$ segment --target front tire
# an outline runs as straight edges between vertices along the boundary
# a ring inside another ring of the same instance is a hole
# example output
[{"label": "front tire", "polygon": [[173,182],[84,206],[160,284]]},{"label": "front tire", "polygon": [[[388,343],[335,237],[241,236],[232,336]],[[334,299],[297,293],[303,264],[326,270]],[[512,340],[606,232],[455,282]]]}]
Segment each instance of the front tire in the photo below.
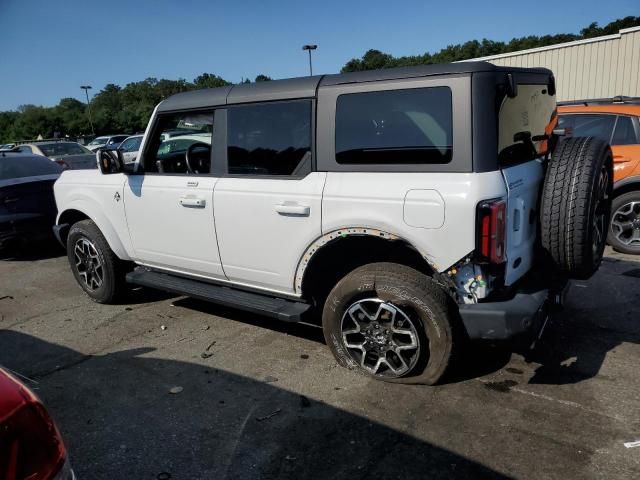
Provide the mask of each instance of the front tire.
[{"label": "front tire", "polygon": [[93,300],[98,303],[114,303],[121,299],[126,289],[124,264],[112,251],[102,233],[92,220],[84,220],[74,224],[70,229],[67,239],[67,254],[71,269],[76,280],[84,292]]},{"label": "front tire", "polygon": [[325,339],[339,364],[347,368],[354,369],[380,380],[399,383],[433,385],[442,379],[451,364],[454,348],[460,338],[457,309],[453,301],[442,288],[429,277],[407,266],[391,263],[374,263],[357,268],[341,280],[331,291],[325,303],[322,322]]},{"label": "front tire", "polygon": [[612,205],[612,218],[607,240],[614,250],[623,253],[635,255],[640,255],[640,191],[633,191],[621,195],[615,198]]}]

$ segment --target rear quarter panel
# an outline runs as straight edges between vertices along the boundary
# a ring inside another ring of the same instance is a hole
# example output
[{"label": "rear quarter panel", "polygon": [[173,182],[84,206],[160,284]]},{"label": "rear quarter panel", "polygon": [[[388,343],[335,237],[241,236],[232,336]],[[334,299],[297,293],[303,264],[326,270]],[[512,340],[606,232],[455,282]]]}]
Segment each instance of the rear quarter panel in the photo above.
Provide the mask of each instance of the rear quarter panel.
[{"label": "rear quarter panel", "polygon": [[[414,246],[437,271],[444,271],[475,249],[476,237],[476,206],[482,200],[505,197],[507,193],[502,175],[498,171],[483,173],[439,173],[329,172],[324,190],[322,228],[323,234],[345,228],[362,227],[376,229],[401,237]],[[422,223],[416,222],[421,210],[426,217],[431,216]],[[438,195],[442,200],[442,208],[437,206]],[[410,203],[406,201],[409,192]],[[405,214],[410,210],[410,217]]]}]

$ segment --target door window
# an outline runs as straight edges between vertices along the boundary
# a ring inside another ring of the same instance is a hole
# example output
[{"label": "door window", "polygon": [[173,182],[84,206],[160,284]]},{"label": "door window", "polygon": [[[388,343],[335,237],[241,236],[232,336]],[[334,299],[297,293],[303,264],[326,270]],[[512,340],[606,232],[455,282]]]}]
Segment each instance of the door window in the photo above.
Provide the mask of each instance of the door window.
[{"label": "door window", "polygon": [[616,125],[612,141],[611,142],[612,145],[626,145],[637,144],[638,142],[637,136],[635,131],[631,117],[625,116],[619,116]]},{"label": "door window", "polygon": [[608,142],[610,141],[616,118],[616,115],[600,114],[563,114],[559,116],[558,127],[566,130],[566,136],[578,136],[582,137],[589,136],[593,136]]},{"label": "door window", "polygon": [[133,152],[138,150],[141,142],[142,137],[137,137],[135,138],[131,138],[127,140],[121,144],[120,149],[124,151],[125,152]]},{"label": "door window", "polygon": [[181,174],[206,174],[210,173],[214,115],[213,112],[204,112],[200,111],[166,115],[160,117],[145,153],[144,160],[144,171],[148,173]]},{"label": "door window", "polygon": [[341,164],[438,164],[451,162],[452,156],[453,132],[452,121],[452,93],[449,87],[432,87],[347,94],[341,95],[337,98],[335,135],[336,149],[336,161]]},{"label": "door window", "polygon": [[256,104],[229,107],[227,119],[227,139],[228,173],[246,175],[297,176],[311,172],[311,134],[312,106],[310,100]]}]

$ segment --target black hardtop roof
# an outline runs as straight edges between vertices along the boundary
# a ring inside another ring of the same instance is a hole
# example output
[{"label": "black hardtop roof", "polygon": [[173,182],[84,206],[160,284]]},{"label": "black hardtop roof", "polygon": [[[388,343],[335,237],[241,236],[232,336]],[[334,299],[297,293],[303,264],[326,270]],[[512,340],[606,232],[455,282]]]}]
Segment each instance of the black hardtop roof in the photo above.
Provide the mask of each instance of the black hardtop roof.
[{"label": "black hardtop roof", "polygon": [[162,101],[158,107],[158,112],[182,110],[261,101],[269,101],[315,97],[318,86],[324,86],[423,77],[430,76],[468,74],[480,72],[513,73],[540,74],[551,75],[551,71],[544,68],[522,68],[497,66],[487,62],[459,62],[457,63],[424,65],[334,74],[321,75],[243,84],[178,93]]}]

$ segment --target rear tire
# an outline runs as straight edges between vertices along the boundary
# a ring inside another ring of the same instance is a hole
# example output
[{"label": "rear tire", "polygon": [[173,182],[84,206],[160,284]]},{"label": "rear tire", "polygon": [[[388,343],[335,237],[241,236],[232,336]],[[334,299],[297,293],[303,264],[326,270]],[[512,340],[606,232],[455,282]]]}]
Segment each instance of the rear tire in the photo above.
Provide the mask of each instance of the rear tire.
[{"label": "rear tire", "polygon": [[380,380],[397,383],[433,385],[440,381],[447,371],[452,361],[454,349],[461,338],[457,308],[450,296],[429,277],[407,266],[391,263],[374,263],[357,268],[342,279],[331,291],[325,303],[322,322],[325,339],[339,364],[347,368],[354,369]]},{"label": "rear tire", "polygon": [[592,276],[599,267],[602,260],[611,212],[612,170],[612,154],[608,144],[593,137],[575,137],[562,140],[555,149],[547,169],[541,201],[541,237],[542,245],[549,254],[556,268],[560,273],[576,279],[586,279]]},{"label": "rear tire", "polygon": [[126,290],[125,275],[126,271],[125,264],[112,251],[102,233],[92,220],[84,220],[74,224],[71,228],[67,238],[67,254],[71,269],[78,284],[91,299],[98,303],[115,303],[124,296]]},{"label": "rear tire", "polygon": [[616,251],[623,253],[635,255],[640,255],[640,191],[633,191],[620,195],[613,200],[611,211],[612,211],[611,225],[609,231],[607,241],[612,247]]}]

